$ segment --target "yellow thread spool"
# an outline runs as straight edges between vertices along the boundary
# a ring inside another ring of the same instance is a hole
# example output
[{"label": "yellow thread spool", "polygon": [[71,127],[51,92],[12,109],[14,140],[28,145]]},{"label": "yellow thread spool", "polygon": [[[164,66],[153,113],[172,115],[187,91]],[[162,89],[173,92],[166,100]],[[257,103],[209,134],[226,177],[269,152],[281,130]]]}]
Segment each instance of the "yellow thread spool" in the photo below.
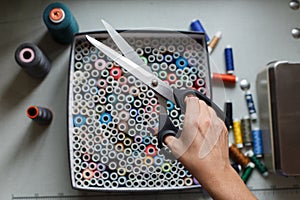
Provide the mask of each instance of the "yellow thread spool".
[{"label": "yellow thread spool", "polygon": [[237,148],[243,148],[243,141],[241,129],[241,124],[239,120],[235,119],[233,122],[233,130],[235,142]]}]

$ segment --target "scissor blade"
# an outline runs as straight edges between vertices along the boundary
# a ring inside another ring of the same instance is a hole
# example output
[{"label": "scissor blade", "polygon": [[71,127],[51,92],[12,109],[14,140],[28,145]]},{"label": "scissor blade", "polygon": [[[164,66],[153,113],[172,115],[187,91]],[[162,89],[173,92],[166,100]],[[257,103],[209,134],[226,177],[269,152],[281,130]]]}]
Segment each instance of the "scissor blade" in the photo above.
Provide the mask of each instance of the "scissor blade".
[{"label": "scissor blade", "polygon": [[125,57],[126,57],[140,66],[144,69],[149,72],[151,72],[151,71],[148,65],[145,64],[145,63],[135,51],[120,34],[109,24],[104,20],[101,20],[103,24],[108,32],[112,39],[118,47]]},{"label": "scissor blade", "polygon": [[147,71],[142,68],[134,62],[127,58],[121,55],[120,54],[104,44],[93,38],[87,35],[86,36],[86,37],[91,44],[92,44],[106,55],[116,62],[117,63],[122,67],[126,69],[126,70],[144,83],[151,88],[160,95],[176,104],[173,93],[173,89],[163,81],[150,72]]}]

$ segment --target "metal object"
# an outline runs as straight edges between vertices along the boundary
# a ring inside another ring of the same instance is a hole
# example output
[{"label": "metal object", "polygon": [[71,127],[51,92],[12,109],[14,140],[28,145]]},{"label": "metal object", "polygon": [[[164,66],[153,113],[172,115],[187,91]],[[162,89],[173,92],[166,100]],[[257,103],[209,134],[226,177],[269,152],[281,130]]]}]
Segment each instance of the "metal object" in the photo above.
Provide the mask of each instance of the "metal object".
[{"label": "metal object", "polygon": [[300,175],[300,162],[296,158],[300,153],[300,144],[299,136],[300,128],[299,124],[300,118],[299,114],[300,110],[299,101],[300,101],[298,77],[300,72],[300,64],[296,63],[291,63],[283,61],[276,61],[268,64],[266,69],[261,72],[257,75],[257,93],[260,113],[259,117],[263,137],[264,151],[265,149],[264,157],[265,163],[267,168],[272,171],[287,176],[293,176]]},{"label": "metal object", "polygon": [[300,29],[298,28],[293,28],[291,31],[292,36],[296,39],[299,39],[300,37]]},{"label": "metal object", "polygon": [[297,0],[291,0],[289,3],[289,7],[294,10],[298,10],[300,5],[299,1]]}]

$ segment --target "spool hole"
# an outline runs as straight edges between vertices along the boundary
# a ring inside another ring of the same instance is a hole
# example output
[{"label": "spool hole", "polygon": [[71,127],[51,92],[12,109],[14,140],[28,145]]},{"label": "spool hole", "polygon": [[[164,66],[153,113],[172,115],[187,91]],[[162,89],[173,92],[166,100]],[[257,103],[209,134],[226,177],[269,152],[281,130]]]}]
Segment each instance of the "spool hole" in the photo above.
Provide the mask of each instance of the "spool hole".
[{"label": "spool hole", "polygon": [[37,117],[38,115],[38,108],[35,106],[30,106],[27,110],[27,116],[32,119]]}]

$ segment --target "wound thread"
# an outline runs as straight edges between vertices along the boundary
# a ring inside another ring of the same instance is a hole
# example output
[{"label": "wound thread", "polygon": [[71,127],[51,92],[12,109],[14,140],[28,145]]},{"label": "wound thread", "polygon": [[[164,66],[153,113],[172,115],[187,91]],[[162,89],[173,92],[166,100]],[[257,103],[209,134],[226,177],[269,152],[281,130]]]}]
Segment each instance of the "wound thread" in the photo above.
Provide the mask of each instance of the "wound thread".
[{"label": "wound thread", "polygon": [[51,65],[49,60],[48,59],[38,46],[32,43],[23,43],[16,49],[15,54],[15,59],[16,61],[26,73],[33,77],[38,78],[44,78],[49,72],[51,68]]},{"label": "wound thread", "polygon": [[248,164],[250,161],[250,159],[243,154],[236,146],[237,145],[233,144],[229,147],[229,154],[231,159],[235,162],[241,165],[241,166],[245,168]]},{"label": "wound thread", "polygon": [[239,120],[237,119],[236,118],[233,122],[233,130],[235,143],[238,149],[239,148],[243,148],[243,138],[241,128],[241,124]]},{"label": "wound thread", "polygon": [[248,116],[241,119],[241,128],[242,132],[243,140],[244,145],[249,147],[252,146],[252,137],[251,124],[251,120]]},{"label": "wound thread", "polygon": [[36,106],[29,106],[27,109],[26,114],[28,117],[36,122],[41,125],[49,125],[51,123],[53,115],[51,110],[47,108]]},{"label": "wound thread", "polygon": [[50,33],[57,42],[64,44],[70,44],[73,40],[74,35],[79,31],[78,24],[75,18],[68,7],[65,4],[58,2],[50,4],[49,4],[45,9],[43,13],[43,18],[44,22]]}]

